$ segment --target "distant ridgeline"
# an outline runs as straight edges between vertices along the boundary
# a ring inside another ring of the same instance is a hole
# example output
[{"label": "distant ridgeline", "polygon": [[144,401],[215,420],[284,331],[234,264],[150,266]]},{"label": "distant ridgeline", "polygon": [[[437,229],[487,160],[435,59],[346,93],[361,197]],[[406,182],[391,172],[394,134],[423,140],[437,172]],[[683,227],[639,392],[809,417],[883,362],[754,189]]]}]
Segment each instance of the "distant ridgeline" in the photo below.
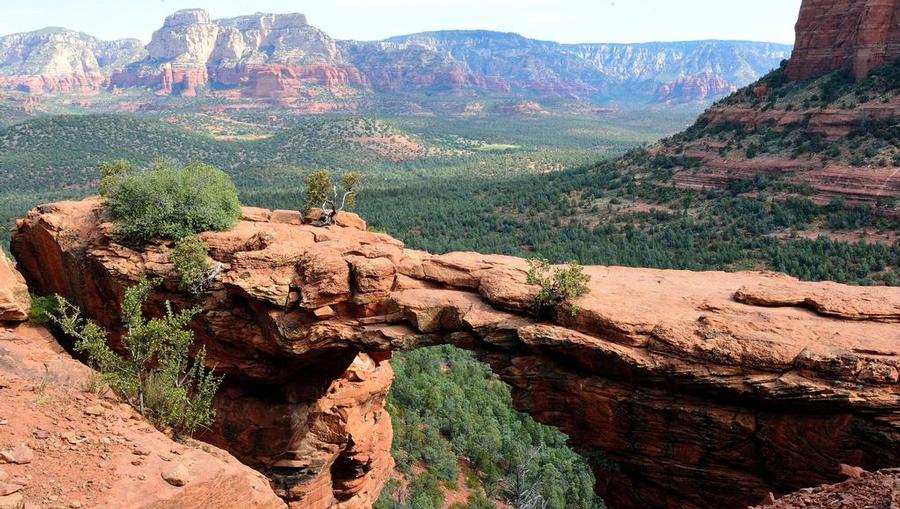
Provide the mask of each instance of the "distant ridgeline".
[{"label": "distant ridgeline", "polygon": [[56,28],[0,37],[0,88],[34,94],[90,94],[128,90],[158,96],[207,97],[230,101],[263,100],[306,111],[354,110],[371,104],[373,97],[445,94],[452,99],[464,91],[468,97],[529,97],[549,101],[622,105],[709,102],[753,81],[788,57],[790,45],[736,41],[705,41],[633,44],[564,44],[528,39],[517,34],[482,31],[442,31],[403,36],[376,42],[337,41],[308,23],[302,14],[260,14],[213,21],[204,9],[181,10],[168,17],[146,47],[134,39],[107,42],[71,30]]}]

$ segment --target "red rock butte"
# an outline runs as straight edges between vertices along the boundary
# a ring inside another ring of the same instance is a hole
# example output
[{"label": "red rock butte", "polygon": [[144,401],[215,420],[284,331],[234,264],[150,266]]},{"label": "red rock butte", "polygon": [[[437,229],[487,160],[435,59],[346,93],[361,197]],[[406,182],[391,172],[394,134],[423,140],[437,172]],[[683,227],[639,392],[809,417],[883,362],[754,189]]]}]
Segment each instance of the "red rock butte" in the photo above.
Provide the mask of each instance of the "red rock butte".
[{"label": "red rock butte", "polygon": [[203,309],[190,326],[209,353],[206,360],[227,378],[217,399],[218,421],[203,438],[268,476],[275,492],[295,508],[368,507],[378,496],[391,471],[391,422],[384,406],[393,375],[388,361],[395,350],[448,343],[472,350],[511,386],[515,407],[570,435],[572,446],[594,458],[599,451],[608,462],[593,462],[598,491],[611,508],[739,508],[807,486],[839,481],[842,463],[872,470],[900,466],[900,288],[860,288],[831,283],[805,283],[781,274],[754,272],[734,273],[588,267],[590,294],[577,301],[581,311],[574,317],[566,305],[547,321],[536,320],[528,313],[537,290],[525,283],[527,264],[518,258],[467,253],[435,255],[405,249],[400,240],[365,230],[365,223],[353,214],[339,214],[337,226],[317,227],[305,223],[299,212],[244,208],[243,218],[232,231],[202,234],[212,257],[224,267],[211,292],[200,299],[179,292],[166,243],[134,250],[113,242],[101,200],[42,205],[17,223],[11,247],[33,292],[62,294],[111,331],[120,327],[118,303],[125,289],[147,275],[166,280],[152,295],[147,310],[159,310],[166,299],[178,307],[199,305]]},{"label": "red rock butte", "polygon": [[832,71],[845,70],[852,72],[857,79],[862,79],[873,69],[900,57],[900,0],[803,0],[796,28],[797,36],[794,51],[787,69],[788,78],[795,80],[803,80],[817,77]]}]

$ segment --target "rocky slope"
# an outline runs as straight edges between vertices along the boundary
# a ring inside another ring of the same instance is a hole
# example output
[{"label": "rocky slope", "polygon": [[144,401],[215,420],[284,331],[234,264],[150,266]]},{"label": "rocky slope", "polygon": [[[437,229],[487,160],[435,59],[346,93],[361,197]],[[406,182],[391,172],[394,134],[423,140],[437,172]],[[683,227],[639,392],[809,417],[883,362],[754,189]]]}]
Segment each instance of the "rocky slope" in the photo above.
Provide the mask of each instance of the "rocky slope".
[{"label": "rocky slope", "polygon": [[840,484],[808,488],[777,500],[768,496],[766,501],[754,509],[893,509],[900,506],[900,469],[888,469],[873,473],[866,472],[854,467],[847,467],[842,470],[851,478]]},{"label": "rocky slope", "polygon": [[[689,130],[665,140],[651,149],[652,169],[666,169],[670,174],[663,184],[689,189],[728,188],[736,181],[766,180],[783,189],[768,192],[808,195],[821,205],[837,200],[849,205],[866,207],[883,216],[900,218],[900,155],[896,120],[900,112],[900,24],[900,1],[854,0],[804,1],[797,29],[798,44],[790,62],[751,85],[712,105]],[[632,170],[646,175],[647,164],[637,164]]]},{"label": "rocky slope", "polygon": [[337,41],[309,24],[303,14],[258,14],[214,21],[203,9],[187,9],[170,15],[144,50],[135,40],[107,42],[60,28],[0,38],[0,86],[30,92],[95,93],[102,88],[143,88],[160,95],[210,95],[224,100],[268,99],[284,105],[309,109],[309,104],[333,105],[344,100],[360,101],[382,93],[413,95],[439,92],[465,96],[506,95],[558,98],[584,102],[675,103],[706,101],[719,97],[759,77],[788,56],[791,46],[763,43],[718,41],[635,44],[591,44],[567,45],[528,39],[519,35],[482,31],[452,31],[417,34],[375,42]]},{"label": "rocky slope", "polygon": [[247,209],[234,231],[202,235],[224,269],[214,289],[199,302],[177,291],[165,244],[134,251],[113,242],[98,199],[41,206],[17,224],[12,248],[30,285],[40,293],[61,292],[108,328],[119,324],[116,306],[125,288],[147,274],[168,278],[152,298],[152,308],[169,298],[178,306],[201,304],[203,310],[191,325],[209,352],[208,362],[227,375],[217,426],[204,438],[268,475],[279,494],[293,507],[366,507],[377,495],[390,468],[390,420],[382,408],[392,375],[387,361],[393,350],[449,342],[475,351],[512,387],[516,407],[570,434],[573,446],[593,458],[601,451],[607,460],[594,463],[599,489],[611,508],[738,508],[801,487],[839,480],[839,465],[846,463],[872,470],[900,464],[900,289],[803,283],[783,275],[763,273],[716,273],[589,267],[591,293],[577,303],[582,310],[575,316],[563,308],[551,321],[537,322],[527,314],[536,289],[524,283],[526,263],[521,259],[465,253],[436,256],[405,250],[399,240],[364,230],[366,224],[353,215],[339,216],[340,226],[321,228],[303,224],[299,212]]},{"label": "rocky slope", "polygon": [[[284,503],[274,494],[265,478],[217,448],[198,442],[178,443],[158,432],[128,406],[110,394],[87,390],[95,384],[91,370],[70,357],[44,328],[20,323],[24,315],[0,314],[0,485],[0,507],[14,509],[25,507],[62,508],[82,507],[103,508],[129,507],[151,509],[205,507],[275,509],[284,507]],[[0,309],[4,309],[4,295],[27,293],[21,277],[10,277],[0,251]],[[27,300],[19,306],[20,313],[27,310]]]},{"label": "rocky slope", "polygon": [[144,56],[145,52],[139,40],[133,39],[114,41],[103,41],[85,34],[61,28],[48,28],[39,31],[16,34],[0,37],[0,87],[17,90],[33,94],[50,93],[72,93],[87,94],[96,93],[108,85],[110,73]]},{"label": "rocky slope", "polygon": [[155,32],[147,48],[148,58],[112,75],[111,84],[116,87],[142,86],[152,88],[164,95],[176,93],[183,96],[196,96],[199,88],[212,84],[219,87],[234,88],[244,95],[267,98],[298,94],[301,90],[308,94],[316,87],[323,87],[336,94],[349,87],[364,87],[365,83],[357,71],[344,63],[334,41],[325,33],[309,25],[302,14],[261,14],[213,21],[203,9],[180,10],[167,18],[162,28]]}]

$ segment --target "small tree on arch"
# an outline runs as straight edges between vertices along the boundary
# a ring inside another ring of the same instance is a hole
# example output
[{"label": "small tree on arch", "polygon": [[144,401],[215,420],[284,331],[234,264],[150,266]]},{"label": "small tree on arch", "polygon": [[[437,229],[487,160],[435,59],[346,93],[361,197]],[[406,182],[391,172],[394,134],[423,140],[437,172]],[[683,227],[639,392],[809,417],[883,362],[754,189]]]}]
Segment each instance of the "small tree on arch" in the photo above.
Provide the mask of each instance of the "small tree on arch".
[{"label": "small tree on arch", "polygon": [[305,210],[318,207],[324,210],[325,214],[323,219],[325,224],[334,224],[334,218],[338,212],[354,207],[356,203],[356,199],[362,180],[362,176],[356,172],[347,173],[341,177],[340,185],[336,184],[328,171],[318,170],[305,178],[306,187]]}]

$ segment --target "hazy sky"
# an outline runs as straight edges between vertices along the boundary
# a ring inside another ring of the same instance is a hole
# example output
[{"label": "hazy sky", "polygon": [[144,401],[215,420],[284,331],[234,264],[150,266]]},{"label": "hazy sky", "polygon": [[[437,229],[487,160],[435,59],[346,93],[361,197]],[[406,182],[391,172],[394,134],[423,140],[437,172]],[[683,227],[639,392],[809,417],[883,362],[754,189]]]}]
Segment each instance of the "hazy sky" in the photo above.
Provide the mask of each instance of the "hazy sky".
[{"label": "hazy sky", "polygon": [[707,39],[738,39],[792,43],[794,38],[793,28],[801,0],[557,0],[136,0],[0,0],[0,35],[51,26],[62,26],[82,31],[105,39],[135,37],[148,41],[153,30],[159,27],[167,14],[182,8],[202,7],[210,11],[213,17],[227,17],[255,12],[301,12],[308,15],[310,23],[338,38],[369,40],[422,31],[442,29],[486,29],[517,32],[529,37],[564,42],[626,42]]}]

